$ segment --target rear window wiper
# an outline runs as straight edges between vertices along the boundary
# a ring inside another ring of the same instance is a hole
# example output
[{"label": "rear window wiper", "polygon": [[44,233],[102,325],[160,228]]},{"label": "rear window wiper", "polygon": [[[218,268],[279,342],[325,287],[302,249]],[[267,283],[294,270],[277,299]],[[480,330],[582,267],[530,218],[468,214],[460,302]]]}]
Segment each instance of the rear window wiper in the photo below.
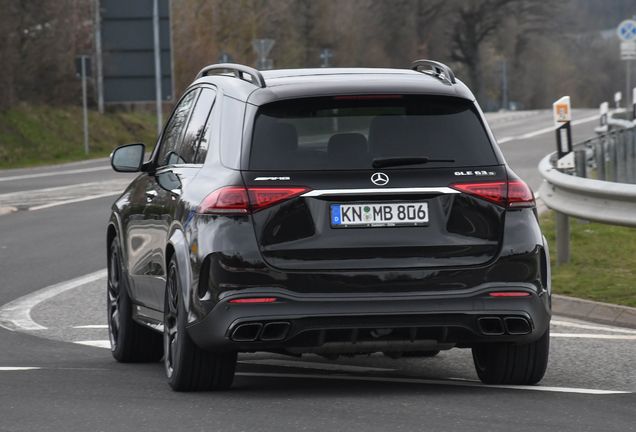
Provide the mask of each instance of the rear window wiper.
[{"label": "rear window wiper", "polygon": [[456,161],[453,159],[436,159],[425,157],[383,157],[381,158],[374,158],[372,164],[373,168],[379,168],[388,167],[409,165],[424,164],[431,162],[445,162],[452,163]]}]

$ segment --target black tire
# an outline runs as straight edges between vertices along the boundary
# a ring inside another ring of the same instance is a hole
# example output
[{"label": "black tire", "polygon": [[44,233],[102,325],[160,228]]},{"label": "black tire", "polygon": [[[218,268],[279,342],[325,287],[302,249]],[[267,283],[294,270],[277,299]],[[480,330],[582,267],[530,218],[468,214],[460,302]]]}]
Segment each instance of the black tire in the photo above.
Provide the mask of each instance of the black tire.
[{"label": "black tire", "polygon": [[164,316],[164,333],[163,337],[165,354],[164,359],[165,370],[169,385],[176,391],[197,391],[224,390],[230,387],[234,377],[237,360],[237,353],[216,353],[203,350],[194,343],[186,331],[186,312],[183,302],[182,289],[175,258],[173,257],[169,266],[165,297]]},{"label": "black tire", "polygon": [[111,344],[111,351],[114,358],[118,361],[124,363],[157,362],[163,357],[163,343],[161,334],[145,327],[134,321],[132,317],[133,304],[128,294],[126,278],[123,271],[123,265],[121,255],[121,250],[119,238],[115,237],[110,245],[109,252],[107,291],[107,312],[109,336]]},{"label": "black tire", "polygon": [[499,384],[530,385],[538,383],[544,376],[548,364],[550,335],[548,329],[541,338],[532,343],[523,345],[505,344],[490,344],[474,347],[472,351],[476,371],[480,380],[487,384]]}]

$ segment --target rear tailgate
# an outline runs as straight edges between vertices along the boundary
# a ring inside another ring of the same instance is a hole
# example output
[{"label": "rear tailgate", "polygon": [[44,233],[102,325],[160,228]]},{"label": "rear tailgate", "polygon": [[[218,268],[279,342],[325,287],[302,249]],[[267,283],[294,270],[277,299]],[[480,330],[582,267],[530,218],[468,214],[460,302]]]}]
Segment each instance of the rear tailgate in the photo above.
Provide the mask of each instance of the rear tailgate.
[{"label": "rear tailgate", "polygon": [[[470,172],[446,169],[411,169],[308,172],[280,173],[244,172],[244,179],[248,188],[302,186],[310,190],[297,197],[253,214],[255,231],[263,259],[275,268],[290,270],[408,269],[457,266],[472,266],[486,263],[496,257],[501,240],[505,212],[503,207],[458,191],[448,186],[465,179],[460,174]],[[505,167],[491,166],[484,170],[489,180],[506,180]],[[385,186],[375,186],[370,178],[377,173],[385,174],[390,180]]]},{"label": "rear tailgate", "polygon": [[[247,188],[261,189],[265,205],[253,213],[255,232],[264,261],[279,269],[298,270],[407,269],[481,265],[495,258],[500,246],[506,207],[449,187],[458,182],[499,181],[507,190],[505,165],[498,158],[474,102],[463,98],[442,96],[373,94],[284,100],[259,106],[254,122],[251,140],[243,148],[249,152],[249,162],[242,174]],[[307,189],[279,201],[277,188],[290,188],[295,185]]]}]

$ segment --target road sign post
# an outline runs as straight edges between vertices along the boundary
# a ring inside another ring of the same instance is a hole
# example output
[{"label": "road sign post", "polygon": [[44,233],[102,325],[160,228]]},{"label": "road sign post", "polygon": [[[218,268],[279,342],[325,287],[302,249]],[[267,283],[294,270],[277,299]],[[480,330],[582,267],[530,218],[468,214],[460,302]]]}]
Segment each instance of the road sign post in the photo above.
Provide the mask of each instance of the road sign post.
[{"label": "road sign post", "polygon": [[[570,129],[571,117],[571,105],[569,96],[564,96],[553,104],[553,112],[556,135],[558,159],[557,164],[557,169],[573,168],[575,164],[574,154],[572,150],[571,127]],[[555,212],[556,222],[557,265],[568,263],[570,259],[569,224],[569,216],[559,212]]]},{"label": "road sign post", "polygon": [[620,108],[620,103],[622,99],[622,93],[620,92],[616,92],[614,96],[614,100],[616,104],[616,108]]},{"label": "road sign post", "polygon": [[608,102],[604,102],[600,104],[600,115],[601,115],[600,119],[601,125],[602,127],[607,126],[608,122],[608,118],[609,106]]},{"label": "road sign post", "polygon": [[630,97],[631,81],[631,63],[636,57],[636,20],[628,19],[620,23],[617,29],[617,34],[621,41],[621,59],[626,61],[626,106],[628,110],[631,105]]},{"label": "road sign post", "polygon": [[90,57],[86,55],[76,56],[76,70],[81,78],[82,84],[83,110],[84,141],[85,154],[89,155],[89,144],[88,121],[87,98],[87,86],[86,82],[87,78],[90,74]]},{"label": "road sign post", "polygon": [[161,61],[160,34],[160,26],[159,7],[158,0],[153,0],[153,46],[155,73],[155,92],[157,119],[157,134],[160,135],[163,123],[162,100],[162,84]]},{"label": "road sign post", "polygon": [[328,48],[324,48],[320,53],[320,57],[323,62],[320,67],[331,67],[331,60],[333,56],[333,52],[332,50]]},{"label": "road sign post", "polygon": [[256,68],[260,70],[268,70],[273,69],[273,60],[267,58],[267,56],[271,50],[276,40],[270,39],[256,39],[252,41],[253,47],[258,54],[260,58],[256,61]]},{"label": "road sign post", "polygon": [[101,33],[100,3],[100,0],[94,0],[93,6],[94,18],[94,25],[95,33],[94,37],[95,43],[96,83],[98,110],[99,114],[104,114],[104,99],[103,76],[102,56]]},{"label": "road sign post", "polygon": [[568,96],[563,97],[553,104],[553,110],[556,133],[558,158],[557,164],[557,168],[561,169],[574,167],[574,156],[572,152],[572,148],[571,129],[570,125],[571,119],[571,114],[570,97]]},{"label": "road sign post", "polygon": [[218,62],[219,64],[230,63],[234,63],[234,60],[232,56],[226,53],[219,55]]}]

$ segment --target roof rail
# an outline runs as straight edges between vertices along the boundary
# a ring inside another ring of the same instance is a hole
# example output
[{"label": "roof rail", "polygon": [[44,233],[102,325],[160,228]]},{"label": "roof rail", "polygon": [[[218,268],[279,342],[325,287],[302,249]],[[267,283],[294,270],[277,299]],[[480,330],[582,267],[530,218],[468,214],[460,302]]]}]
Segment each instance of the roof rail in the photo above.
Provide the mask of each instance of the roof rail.
[{"label": "roof rail", "polygon": [[[223,63],[221,64],[216,64],[204,67],[196,76],[195,80],[208,75],[209,71],[220,70],[230,70],[234,72],[235,77],[250,82],[258,87],[263,88],[267,88],[263,75],[256,69],[243,65],[231,63]],[[251,77],[251,81],[245,79],[243,74],[247,74]]]},{"label": "roof rail", "polygon": [[455,76],[451,69],[446,65],[442,63],[436,61],[421,59],[423,60],[417,60],[412,63],[411,69],[416,71],[420,71],[419,67],[424,66],[430,67],[432,74],[440,78],[445,78],[448,82],[452,84],[456,84]]}]

